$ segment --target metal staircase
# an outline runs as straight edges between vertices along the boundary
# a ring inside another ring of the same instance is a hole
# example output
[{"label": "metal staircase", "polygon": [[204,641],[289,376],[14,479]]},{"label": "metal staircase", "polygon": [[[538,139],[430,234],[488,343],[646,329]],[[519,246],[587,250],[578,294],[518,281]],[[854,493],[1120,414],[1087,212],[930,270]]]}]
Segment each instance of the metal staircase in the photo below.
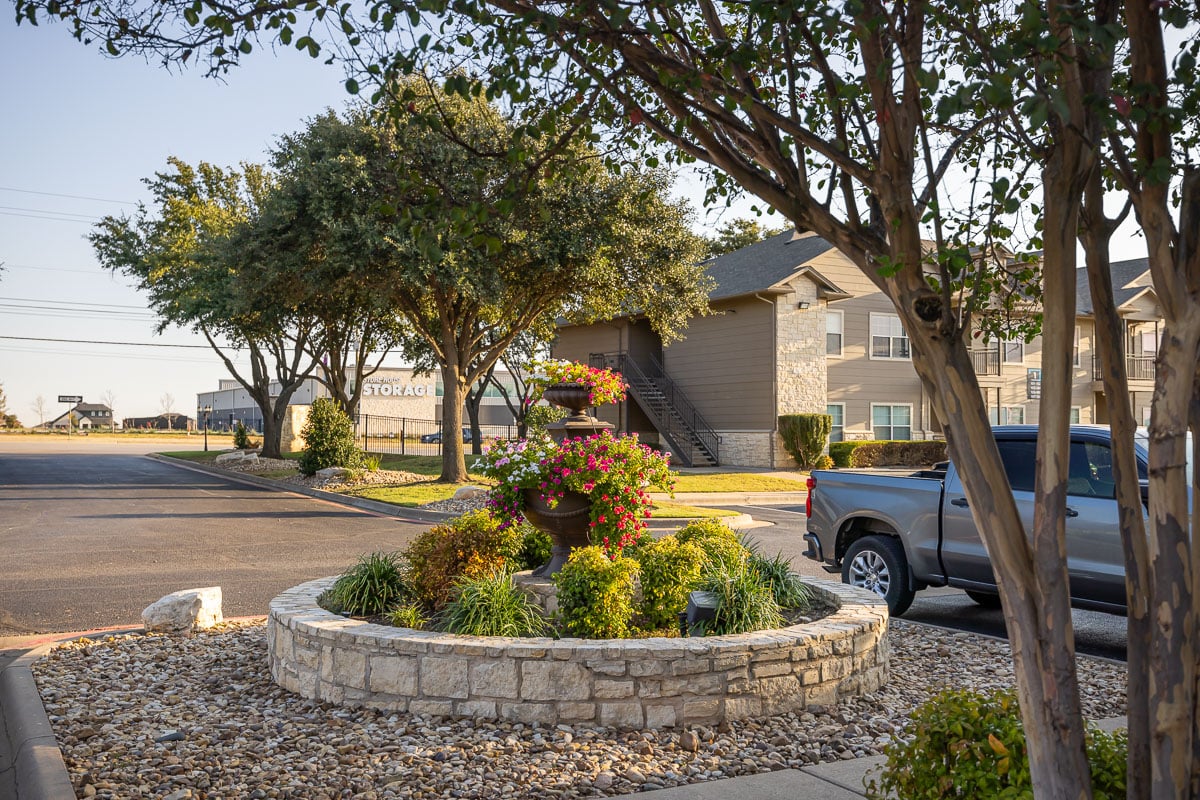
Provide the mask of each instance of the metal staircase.
[{"label": "metal staircase", "polygon": [[639,405],[684,466],[716,466],[719,462],[719,437],[682,391],[666,373],[661,364],[651,356],[644,357],[640,363],[625,352],[614,353],[590,354],[589,361],[591,366],[612,369],[621,373],[629,387],[628,396]]}]

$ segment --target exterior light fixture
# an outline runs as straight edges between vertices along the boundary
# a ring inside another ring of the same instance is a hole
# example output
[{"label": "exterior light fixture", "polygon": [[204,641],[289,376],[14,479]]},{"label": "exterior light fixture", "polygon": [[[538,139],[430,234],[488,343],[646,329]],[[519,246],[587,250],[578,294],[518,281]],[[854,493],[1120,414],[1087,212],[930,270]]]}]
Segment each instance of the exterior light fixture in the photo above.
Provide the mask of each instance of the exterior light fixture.
[{"label": "exterior light fixture", "polygon": [[801,310],[805,310],[811,307],[811,303],[808,301],[798,301],[798,308]]}]

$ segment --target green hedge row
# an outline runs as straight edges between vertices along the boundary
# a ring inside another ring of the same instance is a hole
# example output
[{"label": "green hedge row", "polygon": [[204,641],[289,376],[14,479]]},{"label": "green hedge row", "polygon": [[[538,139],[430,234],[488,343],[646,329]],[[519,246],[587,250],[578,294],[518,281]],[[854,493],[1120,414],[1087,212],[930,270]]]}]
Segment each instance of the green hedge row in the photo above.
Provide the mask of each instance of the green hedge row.
[{"label": "green hedge row", "polygon": [[924,466],[948,459],[945,441],[923,440],[925,441],[847,441],[831,443],[829,447],[829,454],[836,467],[845,468],[854,467],[895,466]]}]

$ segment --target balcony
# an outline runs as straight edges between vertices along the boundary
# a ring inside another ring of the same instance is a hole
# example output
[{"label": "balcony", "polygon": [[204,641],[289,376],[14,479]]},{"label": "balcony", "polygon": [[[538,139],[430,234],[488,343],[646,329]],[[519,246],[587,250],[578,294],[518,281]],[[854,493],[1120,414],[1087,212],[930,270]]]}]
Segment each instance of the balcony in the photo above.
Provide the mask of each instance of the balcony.
[{"label": "balcony", "polygon": [[1000,353],[998,349],[969,349],[968,351],[972,360],[974,372],[978,375],[1000,376],[1001,370]]},{"label": "balcony", "polygon": [[[1127,376],[1128,381],[1141,381],[1154,382],[1156,372],[1154,355],[1131,355],[1125,357]],[[1093,380],[1100,381],[1103,377],[1100,358],[1093,355]]]}]

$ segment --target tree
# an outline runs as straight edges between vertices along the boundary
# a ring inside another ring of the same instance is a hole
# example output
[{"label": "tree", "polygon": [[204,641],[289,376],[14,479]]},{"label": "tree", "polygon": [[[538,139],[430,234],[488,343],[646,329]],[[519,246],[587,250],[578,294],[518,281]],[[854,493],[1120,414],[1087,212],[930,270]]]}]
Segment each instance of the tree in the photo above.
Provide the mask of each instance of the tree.
[{"label": "tree", "polygon": [[164,393],[160,398],[160,414],[165,417],[168,423],[168,430],[173,430],[173,423],[175,399],[170,393]]},{"label": "tree", "polygon": [[107,389],[101,396],[102,402],[109,408],[110,416],[110,430],[115,433],[116,427],[115,400],[115,394],[111,389]]},{"label": "tree", "polygon": [[755,219],[738,218],[725,223],[718,228],[715,236],[705,238],[709,257],[715,257],[741,249],[776,234],[782,233],[792,227],[788,225],[768,228]]},{"label": "tree", "polygon": [[[595,155],[559,136],[530,142],[525,131],[484,100],[446,95],[416,77],[392,85],[400,113],[371,118],[363,114],[319,120],[325,141],[342,141],[342,150],[327,157],[342,167],[323,173],[324,194],[341,202],[314,204],[310,211],[323,234],[324,259],[355,264],[355,280],[374,288],[403,319],[409,331],[407,353],[426,352],[443,377],[442,423],[446,431],[460,430],[467,389],[482,378],[521,332],[550,325],[558,314],[580,318],[638,309],[669,337],[689,315],[706,310],[706,292],[699,263],[699,240],[688,230],[686,207],[666,199],[666,176],[650,172],[611,177]],[[443,442],[442,480],[461,482],[467,478],[462,438],[448,435]],[[511,156],[519,145],[537,152],[522,160]]]},{"label": "tree", "polygon": [[371,364],[372,353],[383,354],[401,341],[404,327],[381,287],[389,278],[346,241],[346,227],[355,232],[373,224],[372,196],[359,193],[371,191],[369,176],[362,168],[361,154],[369,149],[369,132],[361,125],[343,124],[332,111],[310,120],[302,132],[282,137],[272,153],[272,164],[278,178],[253,223],[242,230],[237,245],[249,262],[280,272],[283,279],[275,281],[288,295],[287,300],[314,320],[308,350],[323,366],[315,374],[344,412],[352,417],[356,413],[365,379],[379,369],[383,355]]},{"label": "tree", "polygon": [[[273,278],[279,274],[249,262],[237,239],[270,187],[271,178],[259,167],[244,164],[242,171],[226,170],[202,162],[197,168],[171,157],[170,170],[146,181],[157,209],[140,206],[135,217],[104,217],[89,237],[103,266],[135,278],[160,317],[159,330],[171,325],[188,326],[204,335],[210,346],[259,407],[263,418],[263,457],[279,458],[283,417],[292,396],[318,364],[308,352],[313,322],[287,301],[288,295]],[[231,348],[248,350],[251,374],[243,375],[227,351]]]},{"label": "tree", "polygon": [[0,384],[0,427],[9,428],[9,429],[22,427],[16,415],[8,412],[7,402],[7,398],[2,384]]},{"label": "tree", "polygon": [[31,405],[31,408],[38,418],[38,427],[44,427],[47,407],[45,398],[39,394]]}]

